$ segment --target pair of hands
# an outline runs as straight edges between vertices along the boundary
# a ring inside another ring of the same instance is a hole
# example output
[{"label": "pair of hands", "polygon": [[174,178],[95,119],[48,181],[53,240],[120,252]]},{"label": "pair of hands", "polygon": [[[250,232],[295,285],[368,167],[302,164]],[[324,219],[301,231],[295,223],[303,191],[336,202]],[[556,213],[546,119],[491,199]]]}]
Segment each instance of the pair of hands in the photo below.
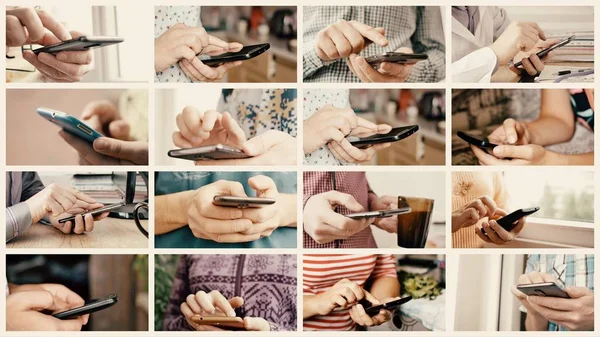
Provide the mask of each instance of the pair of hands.
[{"label": "pair of hands", "polygon": [[[361,231],[372,224],[390,233],[397,233],[397,217],[380,218],[352,219],[336,212],[334,210],[337,205],[343,206],[353,212],[361,212],[365,211],[363,207],[352,195],[343,193],[336,191],[330,191],[314,195],[308,199],[304,208],[303,215],[303,221],[304,231],[318,243],[323,244],[339,239],[346,239]],[[369,209],[370,211],[392,209],[397,208],[397,197],[387,196],[382,196],[372,201]]]},{"label": "pair of hands", "polygon": [[242,49],[243,46],[239,43],[228,43],[208,34],[203,27],[190,27],[178,22],[155,40],[155,71],[159,72],[164,70],[177,63],[183,72],[191,79],[195,81],[210,82],[221,80],[229,70],[240,65],[241,61],[225,63],[217,67],[211,67],[203,63],[197,56],[198,54],[205,55],[218,55],[228,52],[236,52]]},{"label": "pair of hands", "polygon": [[329,105],[325,105],[310,117],[304,121],[303,128],[303,147],[304,153],[311,153],[323,146],[327,145],[332,154],[339,160],[350,163],[361,163],[370,161],[377,151],[384,148],[389,147],[392,143],[377,144],[364,149],[354,147],[345,136],[366,137],[378,134],[385,134],[390,132],[391,126],[384,124],[375,124],[357,116],[351,108],[342,109]]},{"label": "pair of hands", "polygon": [[351,319],[357,324],[364,326],[375,326],[380,325],[392,319],[393,316],[391,311],[384,309],[374,316],[370,316],[365,312],[365,308],[358,302],[365,299],[373,305],[376,305],[398,299],[399,298],[387,298],[380,301],[357,283],[348,279],[342,279],[324,292],[317,295],[311,296],[307,299],[305,296],[304,305],[314,312],[314,315],[328,315],[333,311],[337,309],[349,309]]},{"label": "pair of hands", "polygon": [[[37,44],[46,46],[86,35],[80,32],[73,31],[69,32],[65,27],[47,12],[28,7],[6,7],[6,47],[17,47],[29,44]],[[94,68],[92,51],[63,51],[55,54],[41,53],[37,55],[30,50],[23,50],[23,58],[34,66],[46,80],[54,82],[79,82],[83,76]]]},{"label": "pair of hands", "polygon": [[[547,40],[544,32],[536,23],[530,22],[511,22],[505,30],[490,47],[496,55],[499,66],[506,66],[516,74],[521,75],[523,71],[528,74],[534,76],[540,73],[544,68],[544,63],[549,62],[554,54],[550,52],[541,60],[536,54],[540,51],[549,47],[559,42],[559,40]],[[512,64],[522,61],[522,68],[517,68]]]},{"label": "pair of hands", "polygon": [[[103,207],[103,204],[97,202],[92,198],[83,193],[71,188],[66,188],[52,183],[29,199],[25,201],[30,211],[32,218],[32,223],[37,223],[44,217],[48,215],[53,226],[65,234],[75,233],[80,234],[93,231],[95,221],[99,221],[107,217],[110,212],[106,212],[95,216],[88,214],[84,217],[79,213],[82,213]],[[63,223],[59,223],[58,220],[72,215],[76,214],[74,222],[70,221]]]},{"label": "pair of hands", "polygon": [[482,196],[464,205],[452,213],[452,231],[453,233],[462,228],[477,225],[482,219],[487,218],[487,221],[483,221],[481,225],[487,235],[484,234],[481,228],[475,227],[475,232],[478,237],[485,242],[499,245],[503,245],[508,243],[515,239],[518,234],[523,228],[525,224],[525,218],[521,218],[518,222],[517,226],[510,232],[501,227],[497,222],[498,219],[508,214],[508,212],[498,207],[492,198],[488,196]]},{"label": "pair of hands", "polygon": [[130,134],[131,125],[122,118],[116,106],[107,101],[92,101],[85,106],[80,119],[89,126],[106,137],[97,138],[91,145],[86,141],[63,130],[59,131],[59,135],[71,146],[79,153],[79,165],[148,165],[148,143],[143,141],[135,141],[131,139]]},{"label": "pair of hands", "polygon": [[86,325],[89,319],[89,314],[78,317],[74,319],[62,320],[55,318],[50,314],[44,313],[49,311],[53,314],[61,312],[84,305],[85,301],[80,296],[63,285],[55,284],[30,284],[28,285],[9,285],[10,293],[6,298],[6,327],[8,331],[80,331],[83,325]]},{"label": "pair of hands", "polygon": [[[346,58],[346,62],[351,71],[363,82],[369,83],[372,82],[405,82],[411,72],[413,64],[399,64],[387,62],[383,62],[376,69],[368,63],[363,56],[357,55],[372,43],[382,47],[388,46],[389,42],[385,36],[385,32],[384,28],[380,27],[375,28],[356,21],[347,21],[342,19],[335,23],[330,25],[318,32],[314,48],[317,55],[323,62],[331,62]],[[411,48],[399,48],[396,52],[412,53]]]},{"label": "pair of hands", "polygon": [[219,242],[245,242],[254,241],[271,235],[274,230],[281,225],[283,214],[286,210],[285,203],[278,192],[274,181],[267,176],[259,175],[248,178],[248,183],[256,192],[257,197],[268,197],[278,200],[273,204],[258,208],[246,208],[242,209],[231,207],[218,206],[213,204],[213,198],[217,195],[227,195],[239,197],[247,196],[242,185],[238,182],[221,180],[204,186],[194,191],[188,201],[188,224],[195,237]]},{"label": "pair of hands", "polygon": [[489,142],[499,145],[492,150],[493,155],[475,146],[470,145],[473,152],[478,159],[481,165],[550,165],[559,163],[560,159],[558,154],[547,150],[542,146],[535,144],[535,136],[529,129],[527,123],[510,119],[506,119],[500,127],[496,128],[488,137]]},{"label": "pair of hands", "polygon": [[[528,296],[521,292],[514,285],[511,290],[512,292],[527,310],[527,316],[537,323],[541,327],[546,328],[549,320],[572,331],[590,331],[594,329],[594,292],[586,287],[568,287],[563,290],[572,298],[567,299],[552,297]],[[518,280],[518,284],[527,284],[547,282],[557,282],[553,275],[537,272],[530,273],[521,275]]]},{"label": "pair of hands", "polygon": [[[242,297],[233,297],[229,299],[225,298],[217,289],[207,293],[203,291],[198,291],[197,293],[188,295],[185,302],[180,305],[180,309],[188,324],[197,331],[220,331],[225,330],[218,327],[209,325],[200,325],[192,321],[191,317],[195,315],[210,316],[236,317],[235,309],[240,307],[245,303]],[[258,317],[244,317],[244,326],[247,331],[270,331],[270,325],[265,319]]]},{"label": "pair of hands", "polygon": [[195,165],[295,165],[297,160],[296,155],[297,147],[295,138],[284,132],[273,130],[267,131],[248,140],[243,130],[229,112],[222,113],[212,110],[204,112],[199,111],[193,107],[188,106],[175,118],[179,131],[174,132],[172,137],[174,145],[183,148],[187,148],[220,144],[239,149],[252,158],[238,159],[197,161]]}]

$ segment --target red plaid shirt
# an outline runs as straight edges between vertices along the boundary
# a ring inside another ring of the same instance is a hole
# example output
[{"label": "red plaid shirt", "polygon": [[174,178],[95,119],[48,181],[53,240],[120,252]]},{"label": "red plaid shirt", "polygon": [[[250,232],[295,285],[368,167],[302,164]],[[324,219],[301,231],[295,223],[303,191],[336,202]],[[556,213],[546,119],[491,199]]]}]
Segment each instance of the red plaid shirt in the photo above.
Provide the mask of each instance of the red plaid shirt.
[{"label": "red plaid shirt", "polygon": [[[352,195],[363,207],[365,211],[369,209],[370,200],[376,196],[369,186],[366,176],[364,172],[303,172],[303,202],[305,206],[309,198],[314,195],[330,191],[334,189],[334,178],[336,183],[335,190],[344,193]],[[335,240],[331,242],[323,244],[319,244],[305,232],[303,232],[304,244],[304,248],[377,248],[370,226],[346,239]],[[342,206],[337,206],[337,212],[341,214],[348,214],[353,212]]]}]

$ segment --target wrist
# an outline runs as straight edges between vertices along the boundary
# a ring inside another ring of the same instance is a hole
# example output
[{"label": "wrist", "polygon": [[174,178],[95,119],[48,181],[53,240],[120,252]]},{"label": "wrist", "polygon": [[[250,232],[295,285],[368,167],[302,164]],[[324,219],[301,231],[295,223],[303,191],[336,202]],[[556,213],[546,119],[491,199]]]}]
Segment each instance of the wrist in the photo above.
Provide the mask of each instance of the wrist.
[{"label": "wrist", "polygon": [[196,190],[187,191],[170,194],[155,197],[155,234],[162,234],[184,226],[189,223],[189,210],[196,195]]},{"label": "wrist", "polygon": [[279,209],[280,215],[280,222],[279,227],[295,227],[297,224],[297,218],[296,195],[294,194],[279,194],[278,200],[281,204]]},{"label": "wrist", "polygon": [[318,310],[317,310],[319,306],[318,304],[320,295],[304,295],[303,298],[303,317],[304,319],[319,315]]}]

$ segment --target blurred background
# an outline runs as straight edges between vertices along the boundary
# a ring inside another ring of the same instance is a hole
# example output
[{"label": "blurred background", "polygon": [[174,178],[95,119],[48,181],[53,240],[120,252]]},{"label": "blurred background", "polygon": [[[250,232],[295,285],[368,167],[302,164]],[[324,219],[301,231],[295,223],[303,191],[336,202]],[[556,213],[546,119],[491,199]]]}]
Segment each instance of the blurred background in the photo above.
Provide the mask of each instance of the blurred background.
[{"label": "blurred background", "polygon": [[[82,82],[144,82],[149,80],[148,70],[153,68],[153,60],[152,35],[141,33],[140,27],[146,25],[150,27],[151,22],[142,22],[141,18],[152,18],[152,8],[148,6],[141,6],[137,4],[124,2],[117,6],[92,6],[81,4],[57,5],[46,5],[37,7],[48,12],[66,26],[69,31],[75,30],[90,36],[118,36],[124,38],[124,42],[112,46],[94,49],[94,69],[84,76]],[[34,70],[33,66],[22,58],[20,47],[14,47],[7,50],[7,55],[16,57],[12,59],[6,59],[6,82],[34,82],[39,80],[38,72],[17,71],[8,69]]]},{"label": "blurred background", "polygon": [[131,135],[140,135],[140,140],[148,135],[148,94],[146,90],[100,89],[8,89],[6,93],[6,123],[7,127],[6,140],[7,147],[6,154],[6,164],[11,165],[79,165],[79,158],[77,152],[57,134],[61,130],[55,125],[38,115],[36,110],[39,106],[61,111],[76,117],[81,116],[84,106],[94,100],[108,100],[117,106],[122,117],[131,123]]},{"label": "blurred background", "polygon": [[364,163],[364,165],[445,165],[445,91],[441,89],[350,89],[350,104],[352,109],[361,117],[376,123],[388,124],[394,127],[406,126],[415,124],[419,125],[419,131],[415,134],[397,142],[392,143],[392,146],[377,152],[371,162]]},{"label": "blurred background", "polygon": [[83,327],[83,331],[148,331],[148,255],[101,255],[6,255],[6,274],[8,283],[25,284],[54,283],[62,284],[78,294],[85,300],[105,297],[111,294],[118,294],[118,303],[107,309],[96,312],[90,315],[89,323]]},{"label": "blurred background", "polygon": [[297,76],[297,8],[293,6],[201,6],[201,19],[202,25],[208,33],[229,42],[238,42],[244,45],[250,45],[264,43],[270,43],[270,48],[265,54],[250,60],[244,61],[242,65],[229,71],[223,81],[228,82],[297,82]]},{"label": "blurred background", "polygon": [[[565,89],[453,89],[452,94],[452,165],[478,165],[478,161],[471,150],[468,144],[456,135],[456,131],[463,131],[476,137],[485,138],[508,118],[513,118],[517,120],[530,121],[539,118],[541,106],[541,90],[551,91]],[[546,149],[561,153],[586,153],[594,151],[594,133],[579,123],[575,123],[575,132],[571,140],[564,143],[547,146]],[[564,112],[572,115],[571,110]]]}]

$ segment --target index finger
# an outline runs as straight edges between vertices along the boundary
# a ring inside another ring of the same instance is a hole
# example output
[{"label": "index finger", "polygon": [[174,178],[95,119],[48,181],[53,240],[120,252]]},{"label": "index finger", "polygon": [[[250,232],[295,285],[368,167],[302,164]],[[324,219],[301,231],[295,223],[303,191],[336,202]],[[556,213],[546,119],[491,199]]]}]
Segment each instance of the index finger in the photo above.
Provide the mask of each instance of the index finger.
[{"label": "index finger", "polygon": [[541,29],[537,23],[533,22],[531,22],[530,25],[534,30],[536,30],[538,35],[540,39],[545,40],[547,39],[545,34],[543,30]]},{"label": "index finger", "polygon": [[516,129],[516,123],[514,119],[508,118],[510,119],[506,119],[503,123],[503,127],[506,139],[509,144],[513,144],[517,142],[518,138],[517,130]]},{"label": "index finger", "polygon": [[492,216],[494,215],[498,208],[498,207],[494,200],[488,196],[486,195],[483,196],[479,198],[488,209],[489,211],[489,215]]},{"label": "index finger", "polygon": [[258,175],[252,177],[248,179],[249,186],[257,192],[257,197],[276,197],[278,194],[276,185],[272,178],[264,175]]},{"label": "index finger", "polygon": [[38,15],[41,22],[43,26],[51,32],[59,39],[63,41],[71,39],[72,37],[68,30],[57,20],[45,11],[37,11]]},{"label": "index finger", "polygon": [[362,36],[375,43],[383,47],[388,45],[389,42],[382,33],[379,32],[374,28],[365,24],[355,21],[350,21],[350,23]]}]

